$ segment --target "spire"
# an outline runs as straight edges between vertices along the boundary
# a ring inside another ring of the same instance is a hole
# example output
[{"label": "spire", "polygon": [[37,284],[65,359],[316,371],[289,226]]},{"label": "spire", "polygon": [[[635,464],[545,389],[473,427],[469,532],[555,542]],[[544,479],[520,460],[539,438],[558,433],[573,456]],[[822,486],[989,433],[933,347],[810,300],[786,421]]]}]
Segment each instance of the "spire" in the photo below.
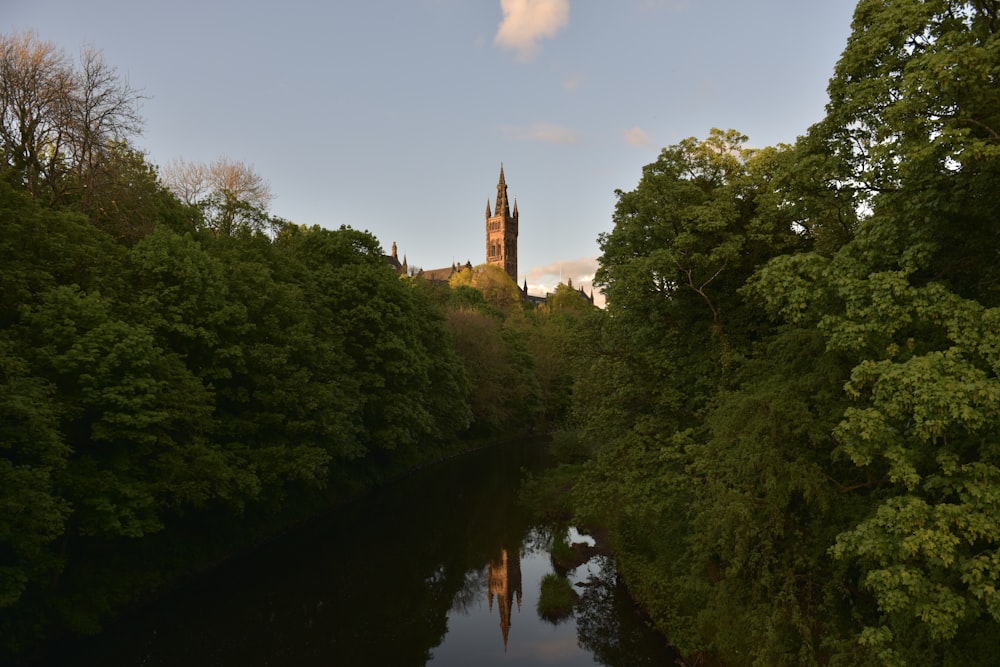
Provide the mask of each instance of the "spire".
[{"label": "spire", "polygon": [[495,215],[504,217],[505,219],[509,214],[509,208],[507,196],[507,187],[504,176],[503,166],[501,166],[499,181],[497,187],[497,195],[496,204],[494,210]]},{"label": "spire", "polygon": [[497,187],[496,201],[490,216],[490,202],[487,202],[486,234],[485,243],[487,261],[502,267],[515,283],[517,279],[517,246],[518,224],[517,201],[513,202],[513,213],[508,195],[503,163],[501,164]]},{"label": "spire", "polygon": [[392,242],[391,251],[391,256],[394,260],[398,258],[397,253],[397,245],[395,241]]}]

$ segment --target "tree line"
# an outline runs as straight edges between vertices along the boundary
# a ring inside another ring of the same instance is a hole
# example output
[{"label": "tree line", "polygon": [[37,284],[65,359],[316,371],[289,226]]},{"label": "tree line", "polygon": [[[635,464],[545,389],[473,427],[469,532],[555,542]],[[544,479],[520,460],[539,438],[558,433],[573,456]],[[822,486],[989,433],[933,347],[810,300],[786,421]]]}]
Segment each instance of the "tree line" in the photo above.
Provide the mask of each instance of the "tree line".
[{"label": "tree line", "polygon": [[395,275],[373,235],[344,226],[335,229],[301,227],[268,212],[268,185],[250,166],[223,158],[207,166],[175,162],[163,174],[132,143],[141,128],[137,94],[90,48],[76,61],[30,32],[0,38],[0,534],[0,654],[14,655],[60,633],[94,631],[114,613],[186,573],[214,562],[300,518],[391,477],[501,435],[544,428],[567,413],[571,370],[559,355],[586,302],[565,288],[546,310],[525,307],[512,280],[485,267],[469,268],[454,287]]},{"label": "tree line", "polygon": [[856,9],[849,39],[830,82],[826,116],[793,144],[754,149],[740,132],[720,130],[664,148],[632,191],[619,191],[612,231],[602,235],[598,280],[607,295],[607,310],[594,319],[587,373],[577,383],[577,401],[601,408],[578,415],[581,432],[596,450],[574,491],[578,516],[609,527],[620,569],[657,626],[689,657],[732,664],[994,664],[1000,608],[1000,208],[1000,11],[993,2],[861,0]]},{"label": "tree line", "polygon": [[[997,192],[1000,185],[1000,14],[992,1],[860,0],[849,39],[829,83],[826,116],[793,144],[754,149],[738,130],[720,130],[664,148],[632,191],[619,191],[611,230],[599,238],[605,312],[583,307],[567,287],[542,312],[523,308],[512,285],[487,266],[457,275],[449,286],[399,278],[387,267],[376,239],[355,229],[303,229],[266,212],[267,191],[248,187],[241,199],[222,167],[178,171],[173,191],[129,141],[137,95],[112,76],[89,77],[55,57],[56,83],[75,91],[111,89],[111,96],[38,94],[16,82],[48,79],[3,73],[0,295],[0,637],[28,637],[56,626],[86,629],[160,575],[130,569],[155,552],[177,571],[219,555],[198,538],[208,530],[238,543],[248,522],[265,524],[288,507],[314,504],[463,448],[462,439],[559,422],[577,431],[593,455],[573,471],[571,499],[577,520],[604,526],[631,592],[675,645],[693,660],[746,664],[991,664],[1000,612],[1000,272]],[[18,34],[1,44],[6,60],[38,40]],[[119,120],[95,125],[86,109],[108,108]]]}]

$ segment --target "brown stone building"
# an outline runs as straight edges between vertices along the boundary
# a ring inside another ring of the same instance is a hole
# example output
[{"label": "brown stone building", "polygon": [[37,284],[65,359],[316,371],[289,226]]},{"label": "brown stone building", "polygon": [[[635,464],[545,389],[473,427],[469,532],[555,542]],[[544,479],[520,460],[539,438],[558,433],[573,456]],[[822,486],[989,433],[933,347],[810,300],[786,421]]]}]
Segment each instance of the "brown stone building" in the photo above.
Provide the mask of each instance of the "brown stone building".
[{"label": "brown stone building", "polygon": [[501,164],[501,166],[494,211],[491,215],[489,199],[487,202],[485,214],[486,220],[486,263],[501,266],[516,284],[518,279],[517,261],[518,213],[516,198],[512,210],[509,203],[503,168]]},{"label": "brown stone building", "polygon": [[[517,283],[517,255],[518,213],[516,199],[512,208],[509,203],[503,168],[501,164],[495,208],[492,214],[488,198],[486,208],[486,263],[501,266],[513,280]],[[421,269],[413,275],[432,281],[448,281],[453,274],[465,268],[472,268],[471,260],[464,264],[454,264],[450,266],[436,269]],[[398,257],[396,243],[392,242],[392,255],[385,256],[387,262],[400,274],[409,273],[405,257],[401,263]]]},{"label": "brown stone building", "polygon": [[[501,165],[495,203],[491,212],[491,202],[487,200],[485,215],[485,237],[486,263],[500,266],[517,284],[518,276],[518,237],[519,217],[516,199],[511,203],[508,195],[503,166]],[[447,281],[457,272],[465,268],[472,268],[471,260],[463,264],[456,263],[447,267],[409,272],[405,256],[401,263],[398,257],[396,245],[393,241],[391,255],[386,255],[386,260],[400,274],[411,273],[415,276],[434,281]],[[526,280],[522,290],[523,299],[539,305],[545,304],[548,296],[544,297],[529,295]],[[593,305],[593,292],[589,295],[582,289],[577,289],[582,297]]]}]

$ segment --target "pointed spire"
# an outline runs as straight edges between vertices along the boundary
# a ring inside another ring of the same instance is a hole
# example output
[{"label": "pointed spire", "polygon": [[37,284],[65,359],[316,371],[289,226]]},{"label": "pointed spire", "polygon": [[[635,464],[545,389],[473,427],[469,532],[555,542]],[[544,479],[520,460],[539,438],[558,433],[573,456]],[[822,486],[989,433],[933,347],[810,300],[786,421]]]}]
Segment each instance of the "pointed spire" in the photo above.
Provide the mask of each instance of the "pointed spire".
[{"label": "pointed spire", "polygon": [[516,218],[518,217],[518,210],[516,196],[514,200],[513,213],[513,217]]},{"label": "pointed spire", "polygon": [[509,207],[507,195],[507,187],[504,176],[503,166],[501,166],[499,181],[497,187],[497,196],[494,211],[495,215],[504,217],[505,219],[509,214]]},{"label": "pointed spire", "polygon": [[492,216],[489,199],[487,199],[486,207],[486,211],[485,211],[487,219],[491,217]]},{"label": "pointed spire", "polygon": [[526,278],[525,277],[523,289],[522,291],[526,296],[528,292],[528,287]]}]

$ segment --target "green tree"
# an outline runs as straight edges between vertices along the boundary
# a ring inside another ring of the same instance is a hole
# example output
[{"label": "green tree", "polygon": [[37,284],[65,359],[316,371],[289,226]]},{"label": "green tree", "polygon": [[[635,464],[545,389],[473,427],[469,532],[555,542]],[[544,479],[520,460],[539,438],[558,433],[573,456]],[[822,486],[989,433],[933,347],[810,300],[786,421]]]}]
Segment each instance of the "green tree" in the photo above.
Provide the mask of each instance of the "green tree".
[{"label": "green tree", "polygon": [[0,354],[2,373],[0,377],[0,509],[0,604],[0,609],[15,605],[29,586],[36,585],[58,572],[60,563],[55,551],[49,548],[51,543],[62,535],[70,506],[57,488],[55,477],[65,468],[70,451],[59,431],[58,409],[52,386],[28,373],[28,364],[13,353],[13,346],[9,340],[0,339]]},{"label": "green tree", "polygon": [[[576,492],[580,513],[608,524],[621,559],[621,571],[652,617],[686,653],[711,650],[729,657],[750,651],[778,662],[814,659],[816,597],[824,586],[809,568],[831,569],[825,551],[829,542],[792,539],[795,530],[812,533],[830,493],[824,473],[823,425],[830,422],[812,416],[812,401],[781,408],[787,384],[812,363],[817,342],[807,345],[794,332],[782,333],[743,287],[755,272],[776,256],[801,253],[817,244],[817,237],[836,238],[810,216],[835,200],[822,191],[811,191],[795,178],[792,147],[750,150],[739,133],[714,130],[706,141],[690,139],[663,150],[658,160],[645,168],[637,189],[619,193],[613,231],[601,237],[602,257],[597,279],[608,298],[607,312],[594,316],[589,342],[590,368],[575,383],[583,432],[597,443],[597,452]],[[808,391],[825,396],[830,370],[801,378]],[[800,512],[800,528],[787,519],[794,511]],[[778,413],[785,421],[782,429],[770,423]],[[787,604],[770,608],[777,597]]]},{"label": "green tree", "polygon": [[83,293],[72,286],[57,287],[45,294],[39,304],[26,309],[21,336],[33,345],[28,359],[34,373],[49,380],[57,390],[62,418],[59,428],[75,447],[71,463],[59,479],[75,508],[71,519],[74,530],[84,535],[137,537],[163,528],[163,510],[176,503],[189,500],[170,482],[177,473],[188,478],[190,471],[170,469],[172,462],[182,466],[190,462],[175,454],[182,445],[198,438],[210,413],[210,405],[203,397],[204,390],[194,383],[176,357],[162,353],[146,327],[116,317],[100,293]]},{"label": "green tree", "polygon": [[845,396],[850,401],[834,431],[837,456],[856,467],[857,489],[868,501],[839,535],[830,552],[847,567],[856,569],[855,613],[862,620],[857,642],[883,663],[982,661],[982,638],[992,633],[1000,616],[993,590],[997,587],[998,507],[997,413],[1000,402],[996,348],[997,269],[994,258],[998,245],[994,191],[998,176],[998,90],[992,83],[997,67],[997,9],[990,3],[937,1],[863,2],[857,6],[852,34],[831,82],[828,118],[809,132],[813,150],[825,156],[829,177],[857,191],[857,206],[866,213],[853,238],[829,257],[813,254],[777,259],[759,276],[760,291],[775,312],[791,322],[817,327],[827,339],[827,349],[852,361]]},{"label": "green tree", "polygon": [[469,398],[473,418],[472,431],[476,436],[488,436],[525,428],[532,424],[540,409],[540,388],[525,333],[506,324],[501,317],[471,309],[453,309],[448,312],[448,324],[469,381]]},{"label": "green tree", "polygon": [[357,388],[353,392],[360,404],[352,419],[340,426],[356,436],[361,447],[355,454],[367,453],[388,458],[403,456],[431,437],[454,438],[453,426],[467,422],[468,409],[463,396],[448,406],[434,392],[433,377],[443,392],[462,391],[464,382],[439,310],[406,280],[397,276],[384,260],[381,247],[371,234],[344,227],[334,231],[317,228],[294,231],[291,227],[279,240],[296,256],[308,273],[308,282],[302,289],[316,311],[317,325],[325,328],[340,342],[347,361],[347,373]]},{"label": "green tree", "polygon": [[541,407],[540,420],[549,425],[564,425],[569,418],[574,400],[574,383],[589,362],[583,349],[591,344],[588,335],[589,318],[597,309],[574,288],[560,283],[543,308],[537,309],[532,316],[525,319],[525,330],[533,359],[541,397]]},{"label": "green tree", "polygon": [[564,313],[568,312],[577,313],[586,313],[592,306],[582,294],[571,286],[561,283],[555,287],[555,290],[552,295],[547,298],[546,305],[549,311],[555,313]]},{"label": "green tree", "polygon": [[148,162],[144,155],[124,142],[117,142],[106,147],[99,158],[94,158],[88,178],[87,188],[88,196],[81,199],[78,205],[92,223],[116,240],[130,246],[149,235],[158,224],[166,224],[176,230],[193,229],[193,211],[187,209],[160,183],[156,167]]},{"label": "green tree", "polygon": [[500,266],[491,264],[484,264],[469,268],[465,268],[453,275],[448,282],[453,290],[464,287],[473,287],[481,293],[487,304],[505,313],[520,309],[522,305],[521,291],[507,273]]}]

